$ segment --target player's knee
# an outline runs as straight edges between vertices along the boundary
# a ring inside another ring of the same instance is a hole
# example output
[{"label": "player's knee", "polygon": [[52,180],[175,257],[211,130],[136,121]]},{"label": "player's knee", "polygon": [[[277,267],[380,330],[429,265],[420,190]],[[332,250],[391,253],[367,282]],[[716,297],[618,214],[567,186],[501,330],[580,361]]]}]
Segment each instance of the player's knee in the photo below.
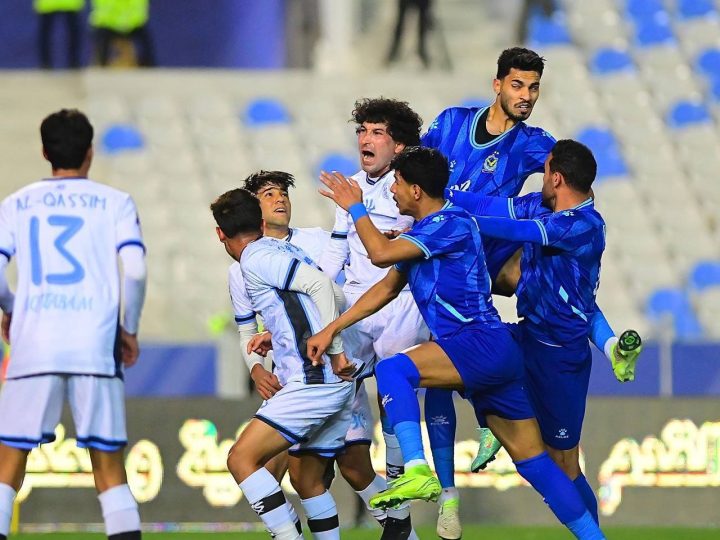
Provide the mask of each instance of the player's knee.
[{"label": "player's knee", "polygon": [[338,460],[339,469],[343,477],[354,490],[360,491],[367,487],[375,478],[375,473],[373,469],[367,467],[364,461]]},{"label": "player's knee", "polygon": [[326,491],[322,476],[302,474],[302,471],[298,468],[291,467],[289,470],[289,475],[291,484],[295,490],[302,499],[306,499],[320,495]]},{"label": "player's knee", "polygon": [[568,450],[561,450],[549,447],[547,450],[552,459],[558,466],[569,478],[573,480],[578,477],[581,472],[579,461],[579,457],[578,446]]},{"label": "player's knee", "polygon": [[252,450],[239,442],[236,442],[228,453],[227,464],[228,469],[233,475],[237,481],[242,481],[263,466],[263,465]]}]

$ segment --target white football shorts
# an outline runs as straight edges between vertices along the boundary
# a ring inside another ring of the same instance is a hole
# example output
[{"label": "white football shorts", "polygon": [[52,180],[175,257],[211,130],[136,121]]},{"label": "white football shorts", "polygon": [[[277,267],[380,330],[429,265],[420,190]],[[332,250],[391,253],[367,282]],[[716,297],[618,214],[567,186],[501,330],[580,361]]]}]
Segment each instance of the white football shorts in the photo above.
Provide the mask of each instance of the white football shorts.
[{"label": "white football shorts", "polygon": [[54,441],[56,427],[60,421],[64,400],[68,398],[76,430],[77,446],[111,452],[118,450],[127,444],[124,395],[124,382],[119,378],[88,375],[62,375],[48,374],[7,380],[0,391],[0,442],[11,447],[30,450],[41,444]]}]

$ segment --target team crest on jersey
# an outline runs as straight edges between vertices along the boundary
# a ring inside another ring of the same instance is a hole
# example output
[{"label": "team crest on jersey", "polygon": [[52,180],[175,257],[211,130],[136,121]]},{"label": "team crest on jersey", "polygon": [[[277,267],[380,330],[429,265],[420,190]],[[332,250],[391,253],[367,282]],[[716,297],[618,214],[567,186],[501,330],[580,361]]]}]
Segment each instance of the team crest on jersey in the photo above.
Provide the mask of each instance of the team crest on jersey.
[{"label": "team crest on jersey", "polygon": [[496,169],[499,159],[499,152],[495,151],[485,159],[484,164],[483,162],[482,172],[487,173],[493,173]]}]

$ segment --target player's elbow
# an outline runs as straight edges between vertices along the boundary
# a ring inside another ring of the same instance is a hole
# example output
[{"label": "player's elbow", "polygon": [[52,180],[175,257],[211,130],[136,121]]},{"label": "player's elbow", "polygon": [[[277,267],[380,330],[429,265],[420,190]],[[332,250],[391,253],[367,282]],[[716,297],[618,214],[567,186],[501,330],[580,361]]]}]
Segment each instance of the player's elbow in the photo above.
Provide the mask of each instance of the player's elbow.
[{"label": "player's elbow", "polygon": [[377,251],[368,255],[370,255],[370,259],[373,265],[382,268],[387,268],[391,266],[395,261],[392,260],[389,253],[382,251]]}]

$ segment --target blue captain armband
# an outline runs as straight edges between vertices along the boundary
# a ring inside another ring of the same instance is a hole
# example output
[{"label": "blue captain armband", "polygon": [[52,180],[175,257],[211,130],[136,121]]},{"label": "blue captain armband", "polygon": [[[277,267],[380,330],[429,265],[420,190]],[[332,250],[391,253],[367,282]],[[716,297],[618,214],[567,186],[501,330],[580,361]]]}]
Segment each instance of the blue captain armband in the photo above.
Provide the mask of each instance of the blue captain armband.
[{"label": "blue captain armband", "polygon": [[359,202],[360,203],[356,203],[349,207],[348,212],[352,217],[354,222],[357,222],[361,218],[368,215],[367,209],[363,203]]}]

